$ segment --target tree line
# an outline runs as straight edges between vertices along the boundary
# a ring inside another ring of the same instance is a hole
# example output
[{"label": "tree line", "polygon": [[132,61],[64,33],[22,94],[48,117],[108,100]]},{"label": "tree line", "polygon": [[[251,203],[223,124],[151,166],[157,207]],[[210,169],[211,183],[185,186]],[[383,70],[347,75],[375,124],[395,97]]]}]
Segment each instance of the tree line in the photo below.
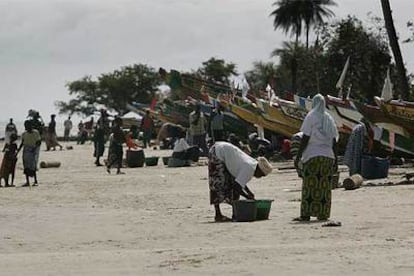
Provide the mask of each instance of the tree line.
[{"label": "tree line", "polygon": [[[350,65],[343,87],[351,91],[351,97],[370,103],[375,95],[380,95],[386,72],[390,67],[395,87],[395,93],[405,99],[411,99],[411,91],[405,70],[401,69],[402,59],[395,58],[396,64],[392,63],[389,44],[395,57],[395,42],[389,30],[393,25],[386,11],[383,13],[389,18],[384,21],[377,17],[370,16],[370,24],[364,25],[361,20],[351,16],[328,24],[325,19],[333,16],[333,12],[328,8],[336,4],[331,0],[279,0],[274,3],[275,9],[270,14],[275,29],[280,29],[294,37],[294,41],[287,41],[270,53],[269,60],[254,62],[250,70],[243,72],[251,88],[251,93],[257,93],[264,90],[269,83],[275,91],[281,95],[285,92],[290,92],[305,96],[311,96],[317,93],[337,95],[335,85],[340,75],[347,58],[350,57]],[[60,101],[55,104],[61,113],[91,115],[100,105],[115,110],[121,114],[127,112],[126,105],[131,102],[150,103],[162,81],[157,69],[145,64],[127,65],[110,73],[104,73],[97,77],[87,76],[67,83],[66,87],[73,98],[67,102]],[[199,68],[186,73],[203,79],[229,85],[232,76],[240,75],[236,63],[213,57],[201,64]],[[310,31],[314,32],[314,41],[310,42]],[[305,43],[301,42],[300,37],[305,31]]]}]

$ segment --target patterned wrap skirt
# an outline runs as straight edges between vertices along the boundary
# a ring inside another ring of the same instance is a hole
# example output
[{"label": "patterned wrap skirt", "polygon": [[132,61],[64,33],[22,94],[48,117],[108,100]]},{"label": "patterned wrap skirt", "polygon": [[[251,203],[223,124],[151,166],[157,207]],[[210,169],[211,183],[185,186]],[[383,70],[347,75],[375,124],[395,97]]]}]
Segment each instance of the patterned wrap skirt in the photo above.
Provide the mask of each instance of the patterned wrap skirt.
[{"label": "patterned wrap skirt", "polygon": [[39,147],[35,146],[31,146],[25,145],[23,148],[23,161],[24,173],[28,176],[34,176],[35,173],[37,168],[37,164],[39,153]]},{"label": "patterned wrap skirt", "polygon": [[209,178],[210,204],[214,205],[216,204],[225,203],[232,204],[236,200],[240,199],[240,195],[235,188],[235,185],[239,185],[235,180],[235,179],[228,171],[226,167],[224,162],[219,159],[216,155],[214,146],[210,149],[209,153],[208,174]]},{"label": "patterned wrap skirt", "polygon": [[330,217],[331,203],[331,185],[334,172],[334,159],[320,156],[309,159],[303,166],[303,179],[301,203],[301,218],[308,218],[312,216],[316,217],[321,220],[327,219]]}]

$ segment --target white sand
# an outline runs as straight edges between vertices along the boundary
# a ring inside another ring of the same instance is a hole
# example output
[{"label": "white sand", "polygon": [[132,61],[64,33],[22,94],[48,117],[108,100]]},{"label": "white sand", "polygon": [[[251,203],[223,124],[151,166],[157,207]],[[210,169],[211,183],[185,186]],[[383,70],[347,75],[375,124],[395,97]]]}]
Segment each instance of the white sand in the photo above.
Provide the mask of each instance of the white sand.
[{"label": "white sand", "polygon": [[[332,218],[342,222],[342,227],[321,227],[321,223],[298,224],[290,221],[299,214],[300,181],[292,170],[275,172],[266,178],[252,181],[251,186],[257,197],[275,199],[270,216],[270,220],[250,223],[213,223],[213,209],[209,202],[206,166],[183,168],[165,168],[160,159],[158,167],[124,168],[125,175],[108,175],[102,167],[94,167],[91,144],[79,146],[72,143],[74,150],[41,152],[40,161],[62,161],[61,168],[40,169],[38,178],[41,186],[30,188],[0,188],[0,275],[7,275],[180,275],[414,275],[414,185],[379,187],[366,187],[353,191],[333,190]],[[21,159],[19,155],[16,183],[19,187],[24,182]],[[146,155],[169,156],[169,151],[150,151]],[[227,206],[223,211],[229,216],[231,210]]]}]

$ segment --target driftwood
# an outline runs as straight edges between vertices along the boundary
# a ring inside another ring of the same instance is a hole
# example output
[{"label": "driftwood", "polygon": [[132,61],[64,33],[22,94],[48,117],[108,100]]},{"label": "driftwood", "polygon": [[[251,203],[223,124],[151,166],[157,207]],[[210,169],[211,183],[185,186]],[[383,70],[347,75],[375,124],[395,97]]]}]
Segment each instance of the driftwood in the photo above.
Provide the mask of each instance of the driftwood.
[{"label": "driftwood", "polygon": [[352,190],[360,188],[363,182],[363,180],[362,176],[358,174],[355,174],[351,176],[345,179],[344,178],[343,184],[343,188],[344,186],[345,190]]},{"label": "driftwood", "polygon": [[40,162],[40,167],[43,168],[56,168],[60,167],[61,163],[58,161],[49,161],[47,162],[44,161]]}]

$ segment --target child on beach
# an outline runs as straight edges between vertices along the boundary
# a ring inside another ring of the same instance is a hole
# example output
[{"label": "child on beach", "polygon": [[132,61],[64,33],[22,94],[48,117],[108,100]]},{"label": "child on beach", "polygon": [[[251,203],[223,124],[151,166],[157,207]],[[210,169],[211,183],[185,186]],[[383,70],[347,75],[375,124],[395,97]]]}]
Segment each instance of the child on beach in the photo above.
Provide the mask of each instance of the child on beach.
[{"label": "child on beach", "polygon": [[[0,169],[0,187],[1,185],[1,180],[4,179],[5,181],[5,187],[13,187],[14,185],[15,168],[17,160],[18,147],[16,143],[17,137],[18,136],[14,133],[13,132],[10,136],[10,142],[5,144],[4,150],[5,154],[4,154]],[[11,174],[11,182],[9,185],[9,177]]]}]

